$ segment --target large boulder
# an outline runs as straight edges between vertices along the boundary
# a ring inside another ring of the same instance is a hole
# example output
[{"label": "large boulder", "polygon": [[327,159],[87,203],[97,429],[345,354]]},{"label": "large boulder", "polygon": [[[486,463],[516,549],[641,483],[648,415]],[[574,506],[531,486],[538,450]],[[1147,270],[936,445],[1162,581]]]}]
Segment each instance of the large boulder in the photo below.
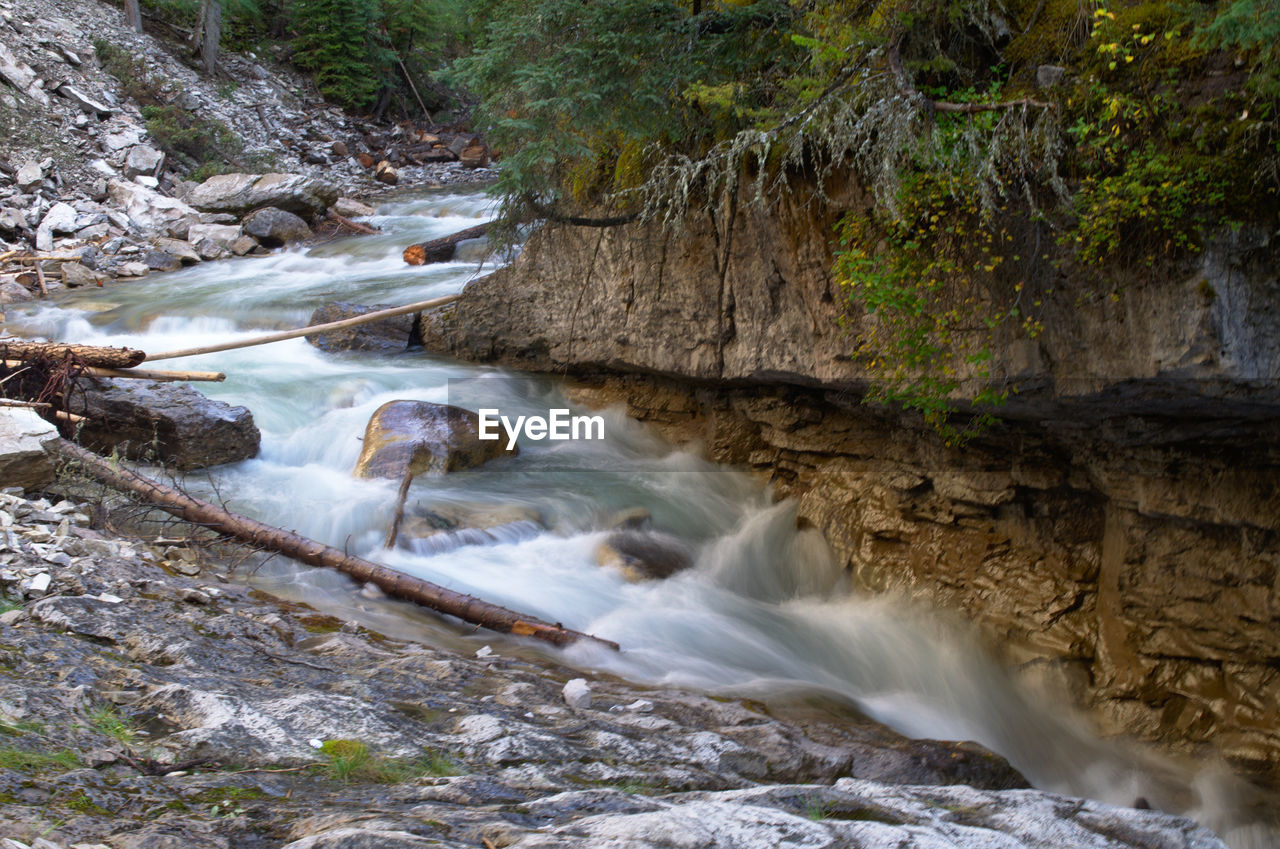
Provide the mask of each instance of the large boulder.
[{"label": "large boulder", "polygon": [[38,416],[33,409],[26,408],[0,407],[0,488],[14,486],[29,489],[43,487],[54,480],[54,464],[43,448],[45,442],[58,438],[56,427]]},{"label": "large boulder", "polygon": [[671,535],[650,530],[642,530],[629,527],[611,532],[597,547],[595,554],[597,564],[616,569],[629,581],[634,582],[667,578],[690,567],[694,561],[693,552],[687,544]]},{"label": "large boulder", "polygon": [[[308,342],[325,352],[356,351],[370,351],[389,352],[402,351],[412,345],[419,343],[416,314],[408,314],[374,321],[370,323],[305,337]],[[313,312],[308,324],[315,325],[343,320],[390,308],[391,305],[361,305],[342,302],[334,302],[322,306]]]},{"label": "large boulder", "polygon": [[265,207],[253,211],[242,220],[244,231],[255,238],[265,247],[278,247],[307,239],[312,236],[312,231],[304,220],[291,212],[273,207]]},{"label": "large boulder", "polygon": [[355,470],[356,476],[364,478],[401,478],[426,472],[445,473],[478,466],[496,457],[519,454],[518,446],[506,449],[509,440],[506,429],[499,427],[499,439],[483,440],[479,439],[479,418],[476,413],[459,407],[412,400],[395,400],[382,405],[371,418],[366,428],[362,451]]},{"label": "large boulder", "polygon": [[240,215],[259,207],[273,207],[302,215],[322,215],[338,198],[338,190],[301,174],[226,174],[212,177],[190,191],[185,200],[192,206],[208,212],[224,212]]},{"label": "large boulder", "polygon": [[111,202],[120,208],[128,217],[131,223],[141,230],[186,240],[191,225],[202,223],[203,216],[195,209],[182,201],[168,197],[136,183],[117,180],[108,182],[108,196]]},{"label": "large boulder", "polygon": [[129,379],[84,380],[70,393],[70,411],[89,417],[78,430],[81,443],[100,453],[118,452],[132,459],[161,462],[182,469],[197,469],[252,458],[259,452],[260,434],[248,409],[207,398],[189,386]]}]

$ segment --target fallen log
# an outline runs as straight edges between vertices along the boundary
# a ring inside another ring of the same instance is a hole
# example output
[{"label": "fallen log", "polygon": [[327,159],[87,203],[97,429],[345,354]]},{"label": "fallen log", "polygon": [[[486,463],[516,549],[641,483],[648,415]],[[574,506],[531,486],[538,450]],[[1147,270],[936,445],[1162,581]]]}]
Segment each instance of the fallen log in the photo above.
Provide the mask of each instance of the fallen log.
[{"label": "fallen log", "polygon": [[[177,382],[186,381],[220,382],[226,380],[226,374],[219,372],[182,371],[131,369],[118,369],[89,367],[81,370],[80,374],[96,377],[109,377]],[[22,365],[25,361],[5,359],[2,364],[11,368]]]},{"label": "fallen log", "polygon": [[147,361],[178,358],[255,346],[357,326],[392,317],[408,314],[446,305],[458,299],[461,294],[454,294],[398,307],[368,313],[352,318],[275,333],[249,339],[147,355]]},{"label": "fallen log", "polygon": [[8,360],[26,360],[44,357],[59,359],[70,357],[88,366],[111,368],[129,368],[140,364],[148,358],[145,352],[137,349],[93,346],[58,342],[37,342],[16,339],[12,340],[0,340],[0,356]]},{"label": "fallen log", "polygon": [[465,240],[483,237],[487,234],[490,225],[487,222],[447,236],[412,245],[405,249],[403,255],[404,261],[411,265],[420,265],[431,263],[447,262],[453,258],[458,243]]},{"label": "fallen log", "polygon": [[557,646],[566,646],[585,639],[618,651],[616,643],[528,616],[402,573],[285,530],[233,513],[111,462],[64,439],[45,442],[46,451],[59,458],[77,463],[85,473],[104,484],[142,497],[149,503],[173,515],[249,545],[279,553],[310,565],[333,568],[363,583],[373,583],[389,596],[411,601],[482,627],[503,633],[534,637]]}]

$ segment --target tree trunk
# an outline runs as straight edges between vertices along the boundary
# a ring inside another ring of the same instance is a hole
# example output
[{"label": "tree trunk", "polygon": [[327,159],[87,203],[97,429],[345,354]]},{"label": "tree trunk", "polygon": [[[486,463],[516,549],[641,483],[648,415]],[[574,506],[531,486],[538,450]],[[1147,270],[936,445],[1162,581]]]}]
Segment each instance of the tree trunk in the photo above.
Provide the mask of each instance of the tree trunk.
[{"label": "tree trunk", "polygon": [[137,33],[142,33],[143,31],[140,7],[140,0],[124,0],[124,9],[127,25]]},{"label": "tree trunk", "polygon": [[77,463],[86,474],[109,486],[135,494],[170,514],[258,548],[277,552],[310,565],[333,568],[363,583],[373,583],[390,596],[411,601],[482,627],[499,632],[534,637],[557,646],[565,646],[586,639],[618,651],[616,643],[549,623],[407,575],[290,532],[228,511],[188,495],[180,490],[149,479],[62,439],[45,442],[46,450],[60,458]]},{"label": "tree trunk", "polygon": [[403,253],[404,261],[411,265],[421,265],[429,263],[447,262],[452,259],[459,241],[485,236],[490,224],[484,223],[461,231],[448,236],[409,246]]},{"label": "tree trunk", "polygon": [[20,340],[0,340],[0,359],[21,360],[25,361],[41,357],[60,359],[71,357],[80,361],[85,365],[109,368],[128,368],[141,364],[147,357],[146,353],[137,349],[103,347],[54,342],[32,342]]},{"label": "tree trunk", "polygon": [[208,76],[214,76],[217,72],[218,53],[222,28],[223,0],[201,0],[199,20],[199,29],[197,34],[198,52],[203,62],[205,71]]}]

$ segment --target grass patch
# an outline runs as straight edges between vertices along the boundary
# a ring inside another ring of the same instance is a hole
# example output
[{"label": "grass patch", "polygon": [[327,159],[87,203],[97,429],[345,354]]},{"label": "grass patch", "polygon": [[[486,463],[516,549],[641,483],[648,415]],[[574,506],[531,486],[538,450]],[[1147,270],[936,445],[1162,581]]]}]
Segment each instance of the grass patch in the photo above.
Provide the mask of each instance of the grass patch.
[{"label": "grass patch", "polygon": [[137,736],[137,732],[126,718],[121,716],[115,706],[110,704],[105,704],[94,708],[88,715],[90,725],[97,731],[126,745],[131,745]]},{"label": "grass patch", "polygon": [[34,733],[38,734],[43,733],[46,727],[44,723],[38,720],[18,720],[0,719],[0,733],[9,736],[20,736],[27,733]]},{"label": "grass patch", "polygon": [[320,752],[329,760],[319,768],[334,780],[344,783],[362,782],[391,784],[426,776],[441,776],[456,775],[459,771],[456,762],[445,754],[431,750],[426,751],[423,756],[415,758],[387,758],[373,754],[363,742],[347,739],[324,741]]},{"label": "grass patch", "polygon": [[10,747],[0,747],[0,769],[10,769],[22,772],[66,771],[77,768],[80,764],[79,758],[74,752],[65,749],[54,753],[36,752]]},{"label": "grass patch", "polygon": [[64,801],[64,805],[72,810],[82,814],[89,814],[101,816],[110,816],[111,812],[103,808],[91,800],[83,790],[78,790],[74,794]]}]

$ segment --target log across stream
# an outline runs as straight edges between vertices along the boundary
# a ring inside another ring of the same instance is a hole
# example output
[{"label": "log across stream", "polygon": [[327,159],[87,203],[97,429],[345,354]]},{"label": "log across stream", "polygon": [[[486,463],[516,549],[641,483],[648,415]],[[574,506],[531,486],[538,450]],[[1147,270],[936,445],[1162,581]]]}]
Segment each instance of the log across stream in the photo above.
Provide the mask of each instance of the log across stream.
[{"label": "log across stream", "polygon": [[[382,549],[399,482],[352,477],[371,412],[389,400],[406,399],[495,407],[510,415],[546,415],[549,408],[571,408],[554,382],[415,353],[326,355],[299,338],[268,345],[174,360],[173,367],[226,373],[226,381],[199,385],[201,392],[251,409],[264,439],[260,457],[187,480],[192,493],[224,502],[234,511],[448,588],[618,643],[621,653],[581,642],[564,650],[541,649],[513,637],[465,632],[430,614],[369,592],[342,575],[274,558],[251,578],[265,588],[388,633],[475,652],[488,644],[496,653],[554,651],[555,661],[652,684],[669,684],[759,698],[846,705],[915,736],[977,740],[1007,757],[1038,786],[1128,804],[1140,796],[1165,809],[1197,813],[1219,829],[1235,821],[1224,785],[1185,769],[1092,737],[1055,700],[1020,687],[954,622],[892,601],[851,596],[819,533],[797,529],[792,505],[775,502],[752,478],[661,442],[618,410],[605,411],[605,439],[579,442],[522,441],[520,454],[447,476],[417,478],[410,491],[400,545]],[[396,305],[454,294],[478,271],[473,256],[437,265],[405,266],[404,247],[478,225],[487,207],[481,195],[442,193],[388,203],[372,221],[382,232],[260,258],[213,263],[9,312],[14,332],[157,352],[191,348],[305,325],[314,308],[327,301]],[[597,560],[615,524],[639,523],[687,553],[693,565],[664,581],[634,583]]]}]

